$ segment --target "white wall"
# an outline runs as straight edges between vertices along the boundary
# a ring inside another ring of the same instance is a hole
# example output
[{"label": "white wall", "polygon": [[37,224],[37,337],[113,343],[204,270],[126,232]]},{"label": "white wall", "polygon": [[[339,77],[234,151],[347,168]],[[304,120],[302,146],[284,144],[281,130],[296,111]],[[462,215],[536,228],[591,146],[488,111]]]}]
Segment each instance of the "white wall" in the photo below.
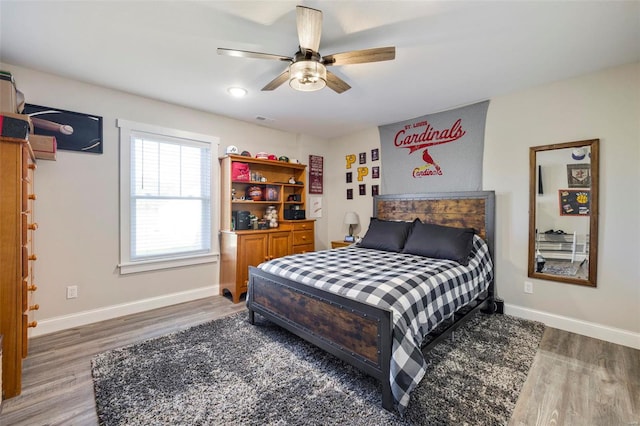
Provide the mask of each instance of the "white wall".
[{"label": "white wall", "polygon": [[[354,235],[364,236],[368,227],[373,211],[373,198],[371,194],[371,185],[380,185],[380,178],[373,180],[371,168],[375,166],[380,166],[380,177],[384,171],[381,158],[377,161],[371,161],[371,149],[380,148],[380,138],[377,128],[371,128],[342,138],[333,139],[330,143],[330,163],[328,167],[332,172],[327,178],[328,185],[331,189],[331,196],[328,201],[329,209],[329,216],[328,231],[330,240],[344,240],[345,235],[348,235],[348,226],[343,223],[345,213],[350,210],[359,214],[360,225],[354,229]],[[352,154],[358,155],[363,152],[367,153],[367,164],[359,165],[358,159],[348,170],[346,166],[346,156]],[[357,180],[358,173],[356,169],[361,166],[369,167],[369,172],[361,182]],[[359,195],[359,184],[366,184],[366,196]],[[353,200],[347,200],[346,196],[347,187],[353,189]],[[346,172],[352,172],[353,179],[351,183],[346,183]]]},{"label": "white wall", "polygon": [[[483,189],[496,191],[497,199],[496,277],[498,294],[506,301],[507,313],[539,320],[555,327],[640,348],[640,205],[640,69],[640,64],[632,64],[491,99],[487,118],[483,173]],[[529,146],[600,138],[600,198],[598,280],[597,289],[543,280],[534,280],[534,294],[525,294],[522,287],[527,279],[528,234]],[[345,210],[354,209],[364,220],[364,233],[373,207],[369,197],[357,197],[352,203],[344,200],[344,154],[372,149],[380,145],[377,127],[331,141],[331,167],[341,172],[329,180],[336,193],[328,202],[332,207],[328,226],[331,238],[340,238],[344,231],[341,221]]]},{"label": "white wall", "polygon": [[[39,256],[34,266],[35,283],[39,286],[33,297],[41,309],[34,314],[40,325],[32,331],[32,336],[141,310],[218,294],[219,268],[218,263],[119,276],[119,139],[115,123],[118,118],[216,136],[220,138],[220,156],[230,144],[254,154],[261,150],[307,162],[309,154],[323,155],[327,144],[325,140],[305,137],[128,94],[66,79],[7,64],[0,64],[0,68],[11,72],[28,103],[93,114],[103,117],[104,154],[99,155],[58,150],[57,161],[38,160],[35,187],[38,198],[35,207],[35,218],[39,225],[35,237],[35,252]],[[67,300],[65,289],[69,285],[78,285],[79,298]],[[326,219],[319,219],[316,226],[322,234],[326,228]],[[326,238],[319,238],[321,248]]]},{"label": "white wall", "polygon": [[[616,333],[624,339],[624,330],[635,334],[626,336],[640,348],[640,248],[638,241],[640,234],[640,98],[640,64],[636,63],[492,99],[488,114],[485,141],[484,188],[497,190],[497,265],[499,294],[518,314],[543,317],[559,326],[575,327],[579,331],[590,323],[602,326],[593,330],[596,338],[601,333]],[[589,139],[600,138],[600,203],[597,289],[542,280],[534,280],[534,294],[523,293],[523,283],[527,276],[528,184],[528,148],[532,146]],[[575,321],[570,325],[556,316],[567,317]]]}]

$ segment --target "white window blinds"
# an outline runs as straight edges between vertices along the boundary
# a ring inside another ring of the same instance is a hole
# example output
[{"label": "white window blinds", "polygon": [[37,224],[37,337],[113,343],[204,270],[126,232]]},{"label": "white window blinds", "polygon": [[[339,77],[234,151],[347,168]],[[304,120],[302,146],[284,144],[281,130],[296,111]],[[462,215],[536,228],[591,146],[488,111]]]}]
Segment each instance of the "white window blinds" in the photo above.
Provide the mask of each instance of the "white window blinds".
[{"label": "white window blinds", "polygon": [[212,161],[212,152],[217,152],[217,139],[197,134],[118,120],[121,133],[121,273],[131,272],[215,261],[211,237],[218,232],[214,219],[212,192],[212,177],[218,163]]},{"label": "white window blinds", "polygon": [[138,132],[132,132],[131,160],[131,260],[138,260],[152,257],[204,253],[211,249],[211,216],[210,205],[211,157],[209,145],[190,141],[181,141]]}]

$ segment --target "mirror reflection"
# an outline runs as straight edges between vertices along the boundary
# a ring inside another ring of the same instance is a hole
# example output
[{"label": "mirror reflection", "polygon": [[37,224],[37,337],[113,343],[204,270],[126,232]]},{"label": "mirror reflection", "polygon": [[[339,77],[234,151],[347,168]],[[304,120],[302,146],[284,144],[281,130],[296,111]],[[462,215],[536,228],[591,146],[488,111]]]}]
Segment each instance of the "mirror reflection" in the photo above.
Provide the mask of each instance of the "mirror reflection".
[{"label": "mirror reflection", "polygon": [[596,285],[596,268],[597,226],[597,183],[598,139],[535,147],[531,148],[530,169],[530,191],[529,276],[539,278],[592,286]]}]

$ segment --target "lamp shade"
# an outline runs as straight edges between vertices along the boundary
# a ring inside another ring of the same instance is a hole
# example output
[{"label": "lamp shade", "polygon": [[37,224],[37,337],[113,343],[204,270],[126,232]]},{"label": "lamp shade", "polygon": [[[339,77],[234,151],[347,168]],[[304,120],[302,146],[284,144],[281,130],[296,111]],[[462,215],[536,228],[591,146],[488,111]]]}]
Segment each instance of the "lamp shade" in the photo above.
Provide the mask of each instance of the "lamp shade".
[{"label": "lamp shade", "polygon": [[346,212],[344,218],[344,223],[349,226],[349,236],[352,237],[353,235],[354,226],[359,224],[359,219],[357,213],[353,212]]},{"label": "lamp shade", "polygon": [[353,212],[346,212],[344,218],[344,224],[349,225],[354,225],[359,224],[359,219],[357,213]]}]

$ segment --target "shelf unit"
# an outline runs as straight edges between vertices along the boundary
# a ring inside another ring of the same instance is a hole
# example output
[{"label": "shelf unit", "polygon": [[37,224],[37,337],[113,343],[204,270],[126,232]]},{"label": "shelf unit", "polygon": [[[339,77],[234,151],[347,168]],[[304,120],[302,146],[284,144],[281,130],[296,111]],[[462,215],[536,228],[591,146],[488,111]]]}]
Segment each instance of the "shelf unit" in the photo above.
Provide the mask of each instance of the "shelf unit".
[{"label": "shelf unit", "polygon": [[[220,242],[221,258],[220,281],[220,294],[230,293],[234,303],[239,303],[242,294],[247,292],[248,276],[248,268],[269,260],[291,254],[308,252],[315,250],[314,220],[303,219],[306,208],[306,165],[234,155],[229,155],[220,159],[221,165],[221,207]],[[271,205],[277,210],[278,227],[263,229],[237,229],[234,225],[234,212],[246,211],[260,220]],[[250,180],[233,180],[233,163],[246,163],[250,170]],[[248,189],[256,186],[260,188],[263,199],[253,201],[248,199]],[[285,212],[298,212],[299,218],[294,220],[285,218]],[[289,183],[290,178],[297,183]]]},{"label": "shelf unit", "polygon": [[536,233],[536,249],[543,257],[551,259],[557,259],[570,260],[571,262],[582,261],[588,257],[589,248],[588,245],[588,235],[582,235],[575,233],[557,234]]},{"label": "shelf unit", "polygon": [[[286,220],[284,214],[285,210],[306,210],[306,165],[289,163],[273,160],[267,160],[235,155],[229,155],[221,158],[222,182],[222,195],[221,230],[225,231],[236,230],[233,226],[233,211],[247,211],[261,219],[267,207],[274,206],[277,210],[279,223]],[[255,178],[263,177],[265,179],[237,180],[232,180],[232,166],[234,162],[245,163],[249,165],[251,175]],[[251,201],[247,194],[247,190],[255,185],[262,190],[263,200]],[[275,191],[277,197],[267,197],[271,191]],[[289,183],[291,178],[298,183],[293,184]]]}]

